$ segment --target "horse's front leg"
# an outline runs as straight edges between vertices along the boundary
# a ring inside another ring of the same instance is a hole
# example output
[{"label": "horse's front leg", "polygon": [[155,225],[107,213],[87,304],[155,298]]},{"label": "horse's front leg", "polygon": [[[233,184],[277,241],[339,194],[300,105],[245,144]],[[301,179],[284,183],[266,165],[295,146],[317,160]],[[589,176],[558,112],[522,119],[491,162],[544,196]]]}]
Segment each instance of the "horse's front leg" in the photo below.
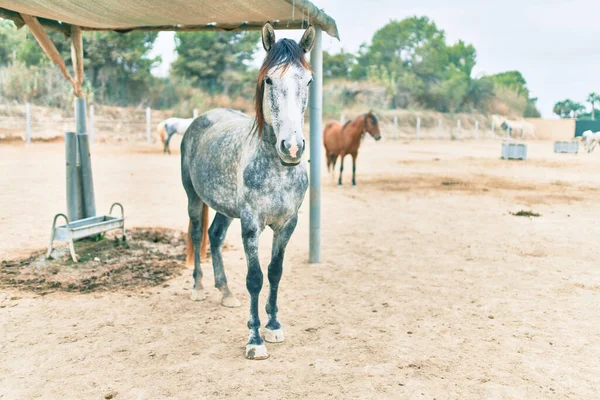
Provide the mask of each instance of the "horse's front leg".
[{"label": "horse's front leg", "polygon": [[291,236],[295,229],[297,222],[297,214],[290,218],[282,227],[273,227],[274,233],[271,261],[268,268],[268,277],[270,285],[270,290],[268,300],[266,306],[266,311],[269,319],[265,327],[264,339],[268,342],[274,343],[283,342],[284,338],[284,331],[277,317],[278,309],[277,302],[278,288],[282,273],[282,269],[285,250]]},{"label": "horse's front leg", "polygon": [[263,274],[260,266],[258,254],[258,243],[260,234],[264,228],[257,217],[250,212],[244,211],[241,216],[242,236],[243,243],[247,261],[247,268],[246,286],[250,296],[250,314],[247,326],[250,330],[249,335],[248,342],[246,346],[246,358],[258,360],[268,358],[268,353],[265,345],[260,335],[260,321],[258,313],[258,301],[263,282]]}]

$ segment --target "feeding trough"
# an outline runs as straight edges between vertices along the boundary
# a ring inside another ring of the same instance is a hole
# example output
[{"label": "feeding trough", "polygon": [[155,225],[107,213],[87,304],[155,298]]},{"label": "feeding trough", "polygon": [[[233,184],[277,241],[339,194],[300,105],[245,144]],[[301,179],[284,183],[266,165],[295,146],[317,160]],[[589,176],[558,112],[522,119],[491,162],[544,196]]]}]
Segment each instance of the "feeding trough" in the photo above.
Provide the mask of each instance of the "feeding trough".
[{"label": "feeding trough", "polygon": [[502,143],[502,152],[501,157],[502,159],[517,160],[526,160],[527,156],[527,144],[507,143]]},{"label": "feeding trough", "polygon": [[579,143],[576,141],[558,141],[554,143],[554,152],[557,153],[578,153],[579,149]]},{"label": "feeding trough", "polygon": [[[50,257],[53,247],[54,240],[68,242],[72,260],[77,263],[77,257],[74,247],[74,241],[116,229],[122,229],[122,235],[125,239],[124,214],[123,206],[119,203],[114,203],[110,208],[108,215],[103,215],[86,218],[71,222],[65,214],[60,213],[55,215],[53,222],[47,257]],[[116,217],[111,214],[115,206],[119,207],[121,211],[121,217]],[[61,217],[66,221],[65,225],[56,226],[57,220]]]}]

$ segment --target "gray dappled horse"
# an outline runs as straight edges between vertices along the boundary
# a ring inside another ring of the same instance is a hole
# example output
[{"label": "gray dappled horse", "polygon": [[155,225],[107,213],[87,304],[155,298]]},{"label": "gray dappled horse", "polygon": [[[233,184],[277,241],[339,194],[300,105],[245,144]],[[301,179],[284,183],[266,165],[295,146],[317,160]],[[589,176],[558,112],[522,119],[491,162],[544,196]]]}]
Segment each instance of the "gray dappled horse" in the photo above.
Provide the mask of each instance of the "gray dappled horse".
[{"label": "gray dappled horse", "polygon": [[315,29],[309,26],[299,43],[289,39],[282,39],[276,42],[273,27],[268,23],[262,28],[262,42],[267,53],[259,73],[256,92],[256,116],[254,120],[239,112],[227,109],[216,109],[209,111],[195,119],[185,134],[181,146],[181,165],[183,185],[187,194],[191,241],[194,253],[194,284],[191,299],[202,300],[206,297],[203,291],[199,249],[202,237],[202,215],[208,211],[207,206],[215,210],[216,215],[208,232],[216,286],[222,293],[222,305],[229,307],[239,306],[239,302],[229,290],[223,266],[221,250],[227,230],[233,218],[241,219],[242,239],[247,261],[246,287],[250,295],[249,339],[246,348],[246,358],[251,359],[265,359],[269,355],[259,331],[258,299],[263,283],[263,274],[259,263],[258,246],[259,236],[267,225],[274,231],[271,261],[268,267],[270,290],[266,307],[268,318],[263,337],[268,342],[283,342],[284,333],[278,318],[277,296],[285,249],[297,223],[298,211],[308,186],[308,178],[305,164],[301,159],[306,144],[302,131],[312,74],[304,56],[314,45]]}]

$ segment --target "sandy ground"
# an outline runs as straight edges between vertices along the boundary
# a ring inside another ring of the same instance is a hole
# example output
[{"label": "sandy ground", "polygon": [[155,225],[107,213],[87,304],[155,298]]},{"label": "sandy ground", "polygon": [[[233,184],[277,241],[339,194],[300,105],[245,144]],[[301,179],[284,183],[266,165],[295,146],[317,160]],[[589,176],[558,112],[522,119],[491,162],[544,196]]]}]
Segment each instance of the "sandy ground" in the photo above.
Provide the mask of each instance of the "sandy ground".
[{"label": "sandy ground", "polygon": [[[269,345],[271,359],[259,362],[244,360],[248,298],[245,288],[245,262],[239,235],[239,221],[232,225],[224,258],[231,287],[242,301],[241,309],[219,307],[219,292],[211,288],[212,268],[204,266],[207,301],[190,302],[191,270],[153,289],[85,294],[57,293],[44,296],[4,289],[0,293],[0,399],[105,399],[201,399],[205,398],[484,399],[595,399],[600,391],[600,253],[599,154],[553,155],[551,143],[532,143],[527,162],[499,160],[500,142],[461,143],[366,141],[359,157],[358,187],[336,186],[324,176],[322,222],[323,264],[308,265],[308,197],[303,207],[299,226],[288,248],[280,292],[280,316],[286,330],[286,343]],[[0,259],[20,257],[45,246],[53,213],[65,211],[64,147],[59,144],[0,145]],[[128,226],[152,226],[186,229],[186,198],[180,183],[178,156],[163,156],[154,148],[99,145],[92,150],[98,211],[107,211],[112,201],[124,203]],[[263,265],[268,263],[270,232],[260,242]],[[540,218],[522,218],[510,214],[525,208],[541,214]],[[267,280],[260,299],[262,319],[266,292]]]}]

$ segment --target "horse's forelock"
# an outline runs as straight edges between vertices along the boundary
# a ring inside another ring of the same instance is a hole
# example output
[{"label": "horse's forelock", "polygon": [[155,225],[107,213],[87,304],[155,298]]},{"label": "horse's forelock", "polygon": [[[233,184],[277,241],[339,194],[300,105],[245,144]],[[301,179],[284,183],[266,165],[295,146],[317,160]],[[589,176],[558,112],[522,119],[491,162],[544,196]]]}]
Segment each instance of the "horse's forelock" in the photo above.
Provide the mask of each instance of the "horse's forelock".
[{"label": "horse's forelock", "polygon": [[273,46],[268,52],[259,71],[257,82],[255,97],[255,113],[256,115],[253,130],[261,137],[265,120],[263,110],[264,91],[265,79],[268,72],[275,68],[281,71],[282,75],[292,65],[296,64],[311,72],[310,66],[306,60],[304,51],[294,40],[288,39],[282,39],[277,42]]}]

